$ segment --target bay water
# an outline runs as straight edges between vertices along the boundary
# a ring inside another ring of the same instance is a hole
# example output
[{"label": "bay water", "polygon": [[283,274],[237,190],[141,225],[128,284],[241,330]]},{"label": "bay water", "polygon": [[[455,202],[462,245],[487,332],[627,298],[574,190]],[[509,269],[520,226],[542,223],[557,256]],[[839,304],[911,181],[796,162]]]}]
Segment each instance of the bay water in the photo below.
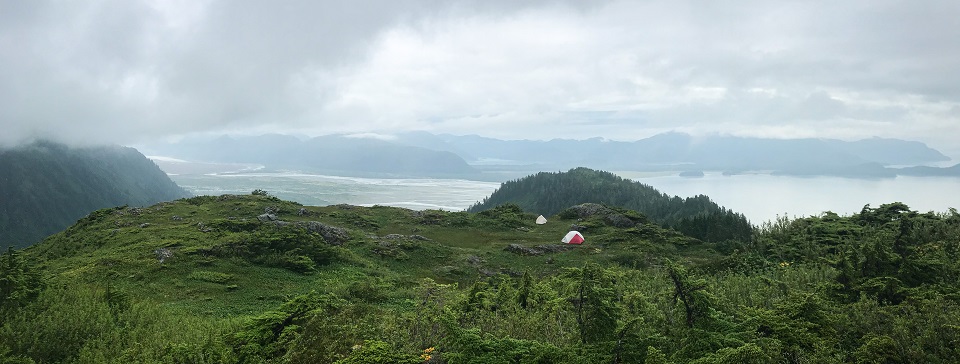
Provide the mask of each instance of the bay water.
[{"label": "bay water", "polygon": [[[778,216],[801,217],[816,215],[829,211],[842,215],[857,213],[867,204],[876,207],[885,203],[902,202],[919,211],[947,212],[949,208],[960,208],[960,177],[903,177],[876,179],[859,179],[835,177],[803,177],[750,174],[727,176],[717,173],[708,173],[703,177],[695,178],[634,172],[614,172],[619,175],[651,186],[671,196],[689,197],[702,194],[728,209],[744,214],[752,223],[757,224],[772,220]],[[381,205],[401,207],[418,210],[437,209],[456,211],[465,209],[493,193],[500,183],[457,179],[402,179],[345,177],[289,172],[254,172],[191,174],[170,174],[171,179],[192,193],[198,195],[247,194],[256,189],[262,189],[279,198],[299,202],[306,205],[323,205],[346,204],[365,206]]]}]

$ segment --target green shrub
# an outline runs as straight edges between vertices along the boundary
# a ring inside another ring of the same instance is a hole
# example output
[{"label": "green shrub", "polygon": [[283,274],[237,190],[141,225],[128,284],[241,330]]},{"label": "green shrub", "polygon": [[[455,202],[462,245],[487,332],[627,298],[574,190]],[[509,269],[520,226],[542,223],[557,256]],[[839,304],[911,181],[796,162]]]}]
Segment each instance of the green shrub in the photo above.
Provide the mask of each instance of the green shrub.
[{"label": "green shrub", "polygon": [[388,344],[382,341],[373,340],[369,340],[357,346],[348,356],[335,362],[335,364],[385,364],[389,363],[402,364],[417,364],[425,362],[420,356],[400,353],[398,352]]},{"label": "green shrub", "polygon": [[283,268],[296,272],[305,274],[314,272],[317,266],[327,264],[333,260],[336,255],[334,248],[327,244],[319,234],[310,232],[303,228],[295,226],[286,226],[280,227],[268,225],[262,225],[254,232],[236,237],[233,241],[216,245],[208,251],[212,254],[221,257],[240,257],[252,263],[269,267]]}]

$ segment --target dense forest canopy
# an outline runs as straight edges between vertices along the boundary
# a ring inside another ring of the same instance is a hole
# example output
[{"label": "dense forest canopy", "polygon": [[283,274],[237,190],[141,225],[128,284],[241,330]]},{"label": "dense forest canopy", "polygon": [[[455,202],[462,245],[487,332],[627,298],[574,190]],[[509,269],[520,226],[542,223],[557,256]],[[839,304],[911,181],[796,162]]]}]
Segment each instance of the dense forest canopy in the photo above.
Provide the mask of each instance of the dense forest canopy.
[{"label": "dense forest canopy", "polygon": [[478,212],[508,203],[516,204],[529,213],[552,215],[572,206],[585,203],[596,203],[634,210],[643,214],[653,221],[665,226],[672,227],[684,233],[702,240],[716,242],[727,240],[750,240],[753,232],[751,226],[744,216],[718,205],[703,195],[685,198],[667,195],[646,184],[624,179],[611,173],[580,167],[564,172],[542,172],[515,180],[505,182],[491,195],[467,210],[471,212]]},{"label": "dense forest canopy", "polygon": [[0,246],[26,246],[34,243],[69,226],[85,215],[97,209],[122,205],[143,206],[188,196],[187,192],[179,187],[151,161],[134,149],[119,146],[74,148],[59,144],[43,141],[11,149],[0,150],[0,242]]},{"label": "dense forest canopy", "polygon": [[[752,239],[709,243],[657,225],[633,210],[606,207],[632,223],[598,214],[583,217],[551,216],[547,225],[535,225],[534,216],[509,203],[480,213],[351,206],[306,207],[258,192],[248,196],[193,197],[142,208],[122,207],[99,210],[36,246],[0,255],[0,362],[319,363],[944,363],[960,356],[960,213],[919,213],[900,203],[869,207],[849,217],[829,213],[791,220],[784,218],[761,225]],[[571,224],[581,224],[590,234],[582,247],[557,244]]]}]

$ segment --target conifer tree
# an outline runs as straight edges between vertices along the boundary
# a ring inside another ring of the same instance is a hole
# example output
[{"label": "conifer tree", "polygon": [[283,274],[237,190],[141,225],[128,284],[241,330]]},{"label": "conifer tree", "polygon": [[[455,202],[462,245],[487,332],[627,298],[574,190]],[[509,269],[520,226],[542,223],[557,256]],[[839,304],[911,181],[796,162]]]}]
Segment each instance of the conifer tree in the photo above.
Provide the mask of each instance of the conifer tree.
[{"label": "conifer tree", "polygon": [[38,296],[42,289],[42,281],[38,272],[26,263],[20,252],[9,246],[7,252],[2,256],[0,256],[0,310],[17,307]]}]

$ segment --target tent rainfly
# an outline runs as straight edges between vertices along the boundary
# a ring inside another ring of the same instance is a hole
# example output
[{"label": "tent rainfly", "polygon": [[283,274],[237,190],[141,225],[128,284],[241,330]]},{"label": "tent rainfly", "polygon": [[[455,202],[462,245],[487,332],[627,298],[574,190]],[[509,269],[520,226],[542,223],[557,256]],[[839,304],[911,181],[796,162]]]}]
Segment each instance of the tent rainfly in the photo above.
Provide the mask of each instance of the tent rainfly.
[{"label": "tent rainfly", "polygon": [[536,220],[536,224],[541,225],[546,224],[547,222],[546,218],[542,215],[539,215]]},{"label": "tent rainfly", "polygon": [[574,244],[578,245],[582,244],[585,240],[583,236],[580,232],[576,231],[571,231],[566,234],[562,240],[563,243],[568,244]]}]

